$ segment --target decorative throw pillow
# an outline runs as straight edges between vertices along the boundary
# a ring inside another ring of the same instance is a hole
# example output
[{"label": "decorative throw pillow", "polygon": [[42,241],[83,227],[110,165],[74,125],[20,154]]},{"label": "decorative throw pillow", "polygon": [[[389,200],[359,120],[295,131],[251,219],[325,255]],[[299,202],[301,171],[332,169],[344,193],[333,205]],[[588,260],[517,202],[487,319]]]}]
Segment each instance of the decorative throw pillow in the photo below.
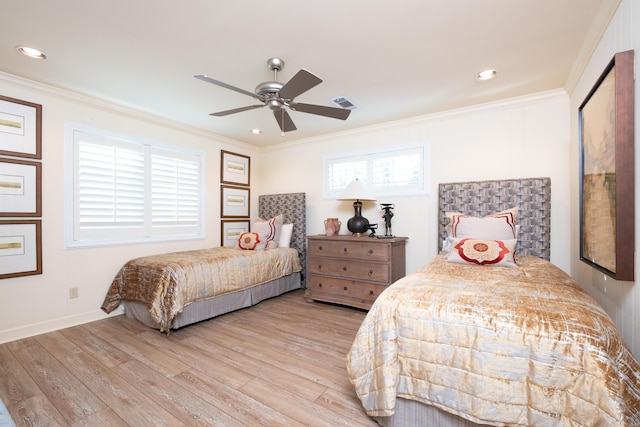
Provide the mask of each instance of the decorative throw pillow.
[{"label": "decorative throw pillow", "polygon": [[455,212],[446,212],[448,220],[446,230],[449,238],[466,238],[497,240],[508,240],[517,238],[516,226],[518,215],[518,207],[513,208],[480,218],[467,215]]},{"label": "decorative throw pillow", "polygon": [[517,243],[517,239],[503,240],[486,240],[467,238],[454,238],[452,248],[447,257],[447,261],[461,263],[465,263],[485,266],[489,265],[494,266],[499,266],[516,267],[515,252],[515,248]]},{"label": "decorative throw pillow", "polygon": [[265,234],[253,232],[242,232],[238,240],[236,248],[244,250],[264,250],[267,245],[267,235]]},{"label": "decorative throw pillow", "polygon": [[283,224],[280,236],[278,243],[278,247],[290,247],[290,242],[292,237],[293,225],[294,224]]},{"label": "decorative throw pillow", "polygon": [[250,231],[268,235],[267,236],[266,249],[273,249],[278,247],[278,245],[282,229],[283,221],[283,216],[281,214],[267,220],[258,217],[254,222]]}]

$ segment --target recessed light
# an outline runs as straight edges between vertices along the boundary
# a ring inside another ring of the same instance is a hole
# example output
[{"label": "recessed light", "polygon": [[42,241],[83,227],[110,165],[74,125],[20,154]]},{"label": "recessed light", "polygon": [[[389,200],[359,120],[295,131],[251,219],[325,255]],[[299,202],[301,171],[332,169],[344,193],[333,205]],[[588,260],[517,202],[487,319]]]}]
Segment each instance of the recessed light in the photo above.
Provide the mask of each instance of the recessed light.
[{"label": "recessed light", "polygon": [[261,130],[259,129],[252,129],[250,132],[253,134],[261,134]]},{"label": "recessed light", "polygon": [[488,80],[493,78],[497,75],[497,71],[494,69],[488,69],[483,71],[482,71],[477,74],[476,75],[475,79],[481,81]]},{"label": "recessed light", "polygon": [[46,55],[42,52],[36,49],[25,46],[16,46],[16,50],[20,53],[31,58],[38,59],[46,59]]}]

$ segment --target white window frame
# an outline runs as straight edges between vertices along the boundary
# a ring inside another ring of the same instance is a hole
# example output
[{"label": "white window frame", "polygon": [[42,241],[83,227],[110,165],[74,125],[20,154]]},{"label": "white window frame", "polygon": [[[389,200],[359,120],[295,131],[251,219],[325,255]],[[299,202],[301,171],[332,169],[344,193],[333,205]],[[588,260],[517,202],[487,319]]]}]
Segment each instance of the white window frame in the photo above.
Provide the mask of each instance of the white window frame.
[{"label": "white window frame", "polygon": [[[64,206],[65,217],[64,226],[64,234],[65,248],[94,247],[167,241],[205,239],[205,175],[205,151],[128,136],[81,124],[65,122],[65,136]],[[79,220],[78,193],[79,170],[78,166],[79,138],[108,146],[130,148],[144,152],[144,203],[142,224],[139,220],[134,224],[86,227],[80,227]],[[191,164],[198,164],[194,168],[197,194],[191,194],[194,206],[190,211],[190,221],[178,221],[172,225],[152,223],[151,157],[159,154],[173,158],[177,162],[186,161]]]},{"label": "white window frame", "polygon": [[[380,148],[363,150],[362,151],[325,156],[323,164],[323,199],[336,199],[352,179],[358,178],[365,182],[372,195],[378,197],[401,196],[423,196],[429,194],[429,188],[428,171],[430,163],[430,154],[428,142],[422,141],[417,143],[389,146]],[[402,155],[404,153],[416,153],[420,158],[420,164],[415,172],[419,173],[419,182],[411,185],[396,185],[376,186],[373,179],[374,161]],[[360,164],[359,170],[350,172],[351,177],[346,177],[342,188],[331,188],[330,177],[330,169],[337,164],[355,162]]]}]

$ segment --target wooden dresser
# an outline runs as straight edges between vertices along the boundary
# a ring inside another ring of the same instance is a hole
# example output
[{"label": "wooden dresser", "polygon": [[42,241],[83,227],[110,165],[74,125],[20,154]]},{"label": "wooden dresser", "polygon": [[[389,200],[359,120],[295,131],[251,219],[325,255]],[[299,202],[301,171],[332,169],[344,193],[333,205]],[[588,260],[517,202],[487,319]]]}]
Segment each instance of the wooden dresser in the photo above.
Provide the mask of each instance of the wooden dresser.
[{"label": "wooden dresser", "polygon": [[388,286],[405,275],[406,268],[405,249],[406,237],[396,237],[383,239],[342,235],[328,236],[327,235],[308,236],[307,259],[307,275],[305,297],[308,301],[316,300],[337,303],[365,309],[369,309],[379,294]]}]

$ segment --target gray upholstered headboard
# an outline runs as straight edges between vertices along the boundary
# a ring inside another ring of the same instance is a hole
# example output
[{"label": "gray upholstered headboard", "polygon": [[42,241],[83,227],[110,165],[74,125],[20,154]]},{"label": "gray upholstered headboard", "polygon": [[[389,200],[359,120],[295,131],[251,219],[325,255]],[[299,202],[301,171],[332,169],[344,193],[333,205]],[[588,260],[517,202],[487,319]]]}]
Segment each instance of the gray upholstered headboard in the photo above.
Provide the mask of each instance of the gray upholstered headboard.
[{"label": "gray upholstered headboard", "polygon": [[445,228],[447,224],[446,212],[458,212],[475,216],[483,216],[514,207],[519,207],[519,214],[518,255],[531,255],[550,260],[550,222],[551,180],[547,177],[518,179],[449,183],[439,183],[439,248],[442,249],[442,243],[446,236]]},{"label": "gray upholstered headboard", "polygon": [[284,223],[294,223],[291,242],[290,246],[298,250],[302,267],[302,275],[303,285],[306,276],[305,272],[306,268],[306,193],[287,193],[283,194],[259,195],[259,216],[262,218],[271,218],[277,215],[282,214],[284,218]]}]

